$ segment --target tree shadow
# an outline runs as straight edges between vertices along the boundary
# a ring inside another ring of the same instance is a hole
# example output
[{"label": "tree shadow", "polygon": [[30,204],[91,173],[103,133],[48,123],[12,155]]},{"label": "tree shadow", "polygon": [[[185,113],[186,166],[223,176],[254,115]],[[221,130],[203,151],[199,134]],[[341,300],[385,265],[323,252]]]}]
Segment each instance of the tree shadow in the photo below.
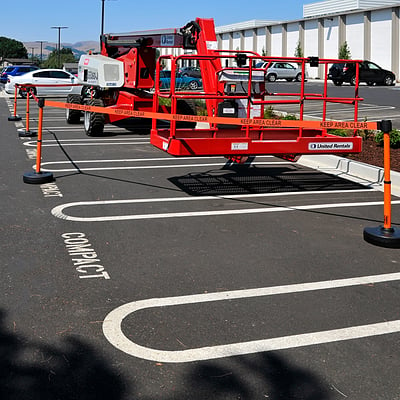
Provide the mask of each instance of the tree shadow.
[{"label": "tree shadow", "polygon": [[266,352],[252,355],[231,357],[223,359],[189,364],[184,366],[180,389],[171,393],[165,392],[156,397],[145,397],[139,394],[134,381],[127,383],[120,373],[112,369],[107,361],[94,347],[89,345],[79,338],[72,336],[65,338],[60,345],[51,345],[27,339],[7,330],[4,323],[5,313],[0,310],[0,400],[7,400],[149,400],[229,400],[233,399],[250,400],[266,399],[280,400],[331,400],[332,388],[312,371],[297,366],[276,352]]},{"label": "tree shadow", "polygon": [[23,337],[7,331],[4,324],[5,313],[0,310],[0,399],[5,400],[105,400],[121,400],[125,389],[122,378],[114,371],[110,367],[97,350],[79,338],[71,336],[66,338],[60,346],[56,346],[30,341]]},{"label": "tree shadow", "polygon": [[[195,400],[214,399],[212,400],[227,399],[256,400],[260,399],[285,400],[328,400],[332,398],[332,388],[313,372],[295,365],[276,352],[266,352],[260,354],[230,358],[228,362],[223,360],[219,362],[203,362],[196,366],[187,377],[187,389],[191,392],[190,399]],[[167,399],[187,399],[187,396],[174,396]]]}]

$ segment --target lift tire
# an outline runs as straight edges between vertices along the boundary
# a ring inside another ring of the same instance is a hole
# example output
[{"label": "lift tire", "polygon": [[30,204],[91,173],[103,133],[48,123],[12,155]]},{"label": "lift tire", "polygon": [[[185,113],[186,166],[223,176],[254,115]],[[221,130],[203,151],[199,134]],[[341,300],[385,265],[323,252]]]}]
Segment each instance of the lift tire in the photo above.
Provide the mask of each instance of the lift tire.
[{"label": "lift tire", "polygon": [[[104,114],[86,111],[84,113],[84,125],[85,133],[89,136],[99,136],[103,134],[105,122],[105,118]],[[101,99],[92,99],[87,102],[87,105],[92,106],[97,106],[102,107],[105,105]]]},{"label": "lift tire", "polygon": [[[194,100],[186,100],[180,99],[182,100],[177,100],[177,114],[190,115],[196,115],[196,109]],[[177,122],[177,128],[187,128],[192,129],[196,127],[196,122],[192,122],[182,121],[181,122]]]},{"label": "lift tire", "polygon": [[[77,124],[80,122],[80,118],[82,114],[83,113],[79,110],[74,110],[66,108],[66,122],[69,124]],[[76,94],[69,94],[67,97],[67,103],[74,104],[81,104],[81,96]]]},{"label": "lift tire", "polygon": [[275,82],[277,80],[277,76],[275,74],[271,74],[267,76],[267,80],[270,82]]}]

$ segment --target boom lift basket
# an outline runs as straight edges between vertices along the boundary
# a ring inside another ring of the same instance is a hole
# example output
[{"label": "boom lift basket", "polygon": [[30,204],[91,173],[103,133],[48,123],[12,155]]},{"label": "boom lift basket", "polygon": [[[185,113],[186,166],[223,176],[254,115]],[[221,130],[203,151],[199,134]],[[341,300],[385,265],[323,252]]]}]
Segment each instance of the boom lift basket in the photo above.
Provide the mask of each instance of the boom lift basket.
[{"label": "boom lift basket", "polygon": [[[166,103],[170,102],[170,126],[162,129],[153,120],[150,143],[174,156],[225,156],[232,159],[239,159],[245,156],[270,154],[290,158],[303,154],[336,154],[361,152],[362,140],[356,129],[364,129],[364,124],[358,121],[358,105],[363,99],[358,96],[358,79],[353,97],[329,97],[327,80],[329,65],[344,60],[321,59],[315,58],[264,57],[252,52],[214,50],[203,53],[176,56],[160,56],[157,65],[153,111],[158,111],[160,102]],[[180,90],[176,87],[173,77],[169,90],[161,90],[160,79],[161,65],[171,65],[171,78],[181,65],[200,65],[203,83],[203,88],[199,90]],[[302,69],[302,82],[275,84],[273,88],[282,87],[288,90],[284,92],[271,92],[266,78],[267,68],[274,62],[284,62],[296,64]],[[306,69],[307,65],[318,66],[324,70],[321,93],[313,93],[306,90]],[[346,122],[331,121],[327,118],[329,114],[329,104],[343,104],[352,109],[353,115],[352,121]],[[296,120],[272,118],[265,117],[272,107],[278,112],[281,105],[296,105]],[[307,104],[312,102],[321,104],[322,118],[318,121],[308,121],[304,119]],[[191,115],[180,115],[178,103],[183,101],[196,106]],[[328,132],[334,128],[351,128],[349,136],[338,136]],[[206,103],[201,115],[196,115],[200,103]],[[267,62],[267,66],[259,69],[255,65],[262,61]],[[197,126],[184,127],[181,122],[188,121]],[[357,72],[360,61],[349,61],[357,63]]]}]

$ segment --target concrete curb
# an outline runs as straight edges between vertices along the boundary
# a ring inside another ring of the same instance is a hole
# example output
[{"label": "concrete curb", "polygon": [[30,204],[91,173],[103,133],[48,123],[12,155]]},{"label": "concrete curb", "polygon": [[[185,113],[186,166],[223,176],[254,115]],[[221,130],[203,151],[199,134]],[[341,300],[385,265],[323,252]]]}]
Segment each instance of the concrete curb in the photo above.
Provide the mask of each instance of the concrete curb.
[{"label": "concrete curb", "polygon": [[[319,170],[323,172],[340,176],[346,179],[360,183],[364,185],[369,186],[381,191],[384,191],[384,172],[383,168],[372,166],[364,163],[341,157],[330,155],[302,155],[298,161],[299,164],[310,168]],[[391,171],[391,191],[393,195],[400,196],[400,173],[395,171]]]}]

